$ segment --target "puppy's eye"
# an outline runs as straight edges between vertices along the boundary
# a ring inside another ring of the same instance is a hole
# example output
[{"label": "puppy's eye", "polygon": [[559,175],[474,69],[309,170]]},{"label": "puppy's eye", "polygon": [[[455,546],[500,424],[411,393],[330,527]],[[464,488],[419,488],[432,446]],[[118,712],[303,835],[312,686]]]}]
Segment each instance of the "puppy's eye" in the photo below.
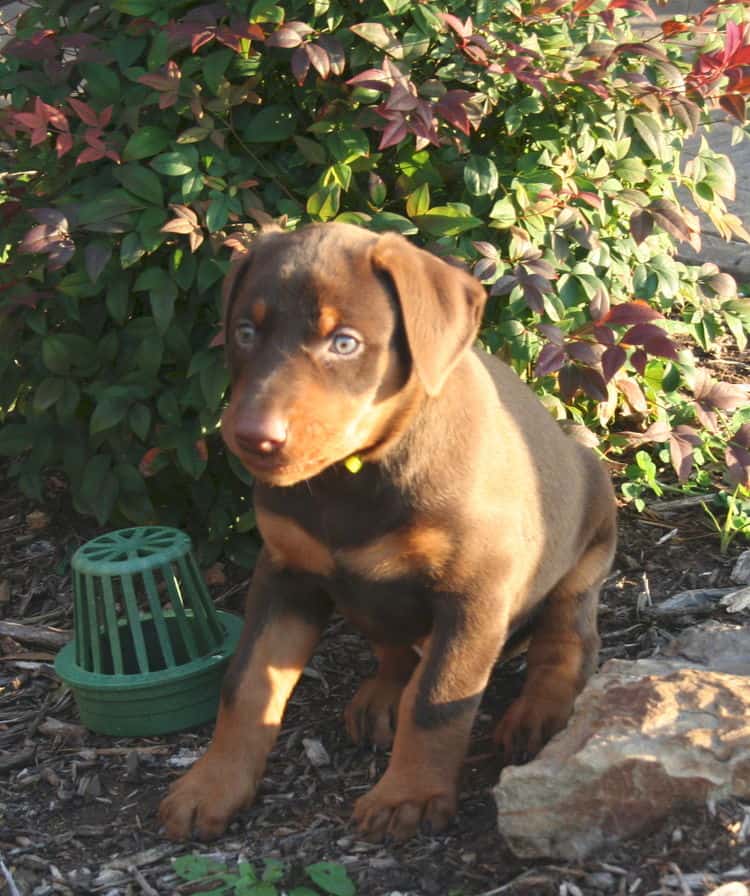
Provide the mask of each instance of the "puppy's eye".
[{"label": "puppy's eye", "polygon": [[250,321],[242,321],[237,326],[235,330],[235,340],[238,346],[242,348],[249,348],[254,343],[256,335],[256,328]]},{"label": "puppy's eye", "polygon": [[340,330],[333,334],[329,346],[329,351],[334,354],[342,356],[350,356],[356,353],[360,348],[362,344],[361,340],[353,332],[346,330]]}]

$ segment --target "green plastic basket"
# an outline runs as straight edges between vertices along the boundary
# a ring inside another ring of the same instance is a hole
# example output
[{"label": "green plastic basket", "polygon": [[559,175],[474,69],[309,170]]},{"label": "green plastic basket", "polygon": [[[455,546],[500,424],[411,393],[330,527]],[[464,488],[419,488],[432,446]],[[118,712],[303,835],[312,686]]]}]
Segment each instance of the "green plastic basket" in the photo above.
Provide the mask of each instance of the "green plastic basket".
[{"label": "green plastic basket", "polygon": [[74,639],[61,650],[54,661],[57,674],[73,690],[82,722],[95,732],[123,736],[147,736],[182,730],[211,721],[216,715],[223,673],[239,639],[243,620],[215,609],[193,557],[189,536],[175,528],[153,526],[128,528],[103,535],[84,544],[72,558],[74,597]]}]

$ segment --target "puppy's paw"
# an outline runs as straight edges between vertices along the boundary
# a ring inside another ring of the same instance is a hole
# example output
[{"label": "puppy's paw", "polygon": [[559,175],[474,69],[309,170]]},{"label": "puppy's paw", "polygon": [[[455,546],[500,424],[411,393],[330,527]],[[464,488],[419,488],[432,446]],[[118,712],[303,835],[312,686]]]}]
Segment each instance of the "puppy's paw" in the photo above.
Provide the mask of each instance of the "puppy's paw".
[{"label": "puppy's paw", "polygon": [[168,838],[172,840],[182,840],[194,837],[206,841],[214,839],[221,835],[236,812],[252,803],[257,787],[257,781],[248,768],[240,768],[239,764],[212,757],[209,750],[186,774],[171,785],[169,792],[159,806],[159,817]]},{"label": "puppy's paw", "polygon": [[380,843],[386,836],[398,841],[407,840],[420,832],[435,833],[444,830],[450,823],[456,812],[456,793],[443,787],[420,787],[420,781],[400,782],[386,773],[375,787],[355,802],[354,817],[363,838]]},{"label": "puppy's paw", "polygon": [[351,739],[356,743],[370,742],[379,747],[386,749],[392,745],[395,732],[398,708],[404,686],[401,682],[375,677],[364,681],[346,708],[344,716],[347,731]]},{"label": "puppy's paw", "polygon": [[552,700],[522,694],[510,706],[495,728],[493,739],[502,750],[504,760],[506,764],[521,764],[528,761],[536,755],[553,735],[564,728],[572,710],[572,700]]}]

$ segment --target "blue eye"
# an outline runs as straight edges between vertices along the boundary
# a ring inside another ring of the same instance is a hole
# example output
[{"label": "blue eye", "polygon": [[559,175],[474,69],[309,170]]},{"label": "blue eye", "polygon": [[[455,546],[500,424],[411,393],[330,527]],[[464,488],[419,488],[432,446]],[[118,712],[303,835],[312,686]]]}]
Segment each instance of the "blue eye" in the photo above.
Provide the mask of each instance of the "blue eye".
[{"label": "blue eye", "polygon": [[362,344],[361,340],[350,331],[342,330],[333,334],[329,345],[329,349],[332,353],[343,356],[350,356],[356,353]]},{"label": "blue eye", "polygon": [[256,328],[250,321],[243,321],[237,324],[235,331],[235,342],[242,348],[248,348],[253,344],[256,334]]}]

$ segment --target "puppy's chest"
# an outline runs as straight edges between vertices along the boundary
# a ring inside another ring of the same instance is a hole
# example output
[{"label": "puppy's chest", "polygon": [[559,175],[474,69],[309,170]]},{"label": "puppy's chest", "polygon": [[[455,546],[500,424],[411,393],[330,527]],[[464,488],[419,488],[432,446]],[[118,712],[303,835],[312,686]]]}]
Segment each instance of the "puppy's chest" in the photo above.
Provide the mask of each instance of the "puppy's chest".
[{"label": "puppy's chest", "polygon": [[277,567],[321,577],[322,586],[334,601],[339,611],[368,635],[376,640],[411,639],[424,635],[430,626],[430,595],[453,553],[453,538],[445,529],[412,516],[395,520],[393,526],[384,528],[374,507],[371,530],[337,518],[334,524],[322,517],[316,522],[306,518],[304,527],[295,517],[257,507],[258,524],[271,559]]}]

